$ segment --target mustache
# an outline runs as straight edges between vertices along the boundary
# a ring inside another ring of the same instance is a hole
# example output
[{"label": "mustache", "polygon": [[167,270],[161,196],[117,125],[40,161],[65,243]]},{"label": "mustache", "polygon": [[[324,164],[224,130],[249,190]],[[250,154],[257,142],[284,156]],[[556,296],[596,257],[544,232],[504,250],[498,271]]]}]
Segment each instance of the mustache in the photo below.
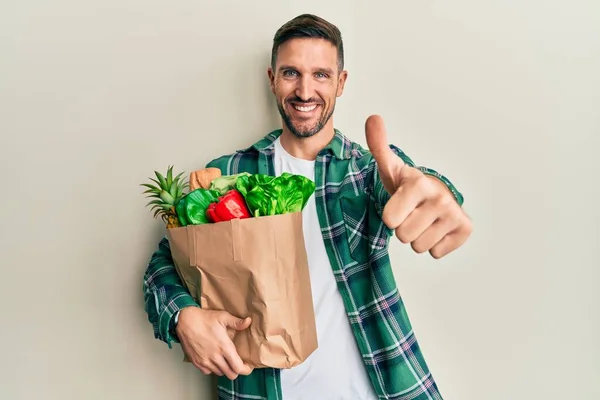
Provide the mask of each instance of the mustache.
[{"label": "mustache", "polygon": [[287,98],[287,102],[299,103],[308,104],[316,104],[321,105],[325,103],[320,99],[318,98],[311,98],[307,100],[300,99],[299,97],[293,97],[288,99]]}]

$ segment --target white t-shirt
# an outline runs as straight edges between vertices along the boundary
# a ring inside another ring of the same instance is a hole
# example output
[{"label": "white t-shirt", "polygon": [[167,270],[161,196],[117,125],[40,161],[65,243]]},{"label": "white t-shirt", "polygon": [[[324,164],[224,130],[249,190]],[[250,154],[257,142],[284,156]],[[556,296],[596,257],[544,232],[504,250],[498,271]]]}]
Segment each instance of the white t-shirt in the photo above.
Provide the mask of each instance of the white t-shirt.
[{"label": "white t-shirt", "polygon": [[[348,320],[341,295],[338,290],[322,237],[313,193],[303,211],[303,228],[308,257],[319,347],[305,362],[293,368],[281,370],[283,400],[367,400],[378,399],[374,392]],[[275,145],[274,163],[276,175],[286,172],[305,176],[315,181],[315,162],[296,158],[285,151],[277,138]]]}]

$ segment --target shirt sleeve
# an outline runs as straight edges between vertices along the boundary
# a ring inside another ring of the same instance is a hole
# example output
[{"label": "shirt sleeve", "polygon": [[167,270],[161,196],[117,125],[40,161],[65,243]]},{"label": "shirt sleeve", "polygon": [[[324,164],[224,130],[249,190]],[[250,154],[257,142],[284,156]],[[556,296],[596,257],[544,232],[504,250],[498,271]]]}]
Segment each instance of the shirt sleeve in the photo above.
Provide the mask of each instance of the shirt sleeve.
[{"label": "shirt sleeve", "polygon": [[172,342],[180,343],[172,329],[175,315],[182,309],[189,306],[200,307],[184,286],[175,267],[172,257],[168,240],[165,236],[158,244],[158,248],[152,255],[144,275],[143,286],[145,309],[149,321],[153,326],[155,338],[164,342],[172,349]]},{"label": "shirt sleeve", "polygon": [[[453,195],[458,204],[462,207],[464,200],[463,196],[449,179],[440,173],[430,168],[423,166],[419,166],[414,163],[413,160],[400,149],[394,145],[390,145],[390,147],[406,164],[419,170],[425,174],[436,178],[445,184]],[[382,213],[383,208],[391,196],[384,188],[376,168],[375,167],[374,176],[373,192],[380,214]]]}]

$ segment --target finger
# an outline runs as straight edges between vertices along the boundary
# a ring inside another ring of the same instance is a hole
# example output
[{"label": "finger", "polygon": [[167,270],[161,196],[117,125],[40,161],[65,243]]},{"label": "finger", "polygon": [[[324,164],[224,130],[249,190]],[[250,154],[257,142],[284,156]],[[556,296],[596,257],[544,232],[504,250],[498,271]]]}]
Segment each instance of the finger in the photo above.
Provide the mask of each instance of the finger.
[{"label": "finger", "polygon": [[233,341],[237,333],[238,332],[248,328],[250,326],[251,322],[250,318],[248,317],[247,319],[241,320],[235,324],[235,327],[227,327],[227,333],[230,340]]},{"label": "finger", "polygon": [[470,224],[464,226],[460,229],[453,232],[447,235],[443,238],[436,244],[429,251],[432,257],[438,259],[443,257],[455,250],[464,244],[471,233],[472,229]]},{"label": "finger", "polygon": [[417,190],[412,190],[411,186],[401,186],[391,197],[384,208],[382,215],[382,220],[388,228],[393,229],[398,228],[419,205],[425,200],[425,196]]},{"label": "finger", "polygon": [[227,327],[232,328],[236,330],[243,330],[249,327],[251,323],[251,318],[247,317],[242,319],[225,312],[223,312],[221,321],[223,325],[227,328]]},{"label": "finger", "polygon": [[197,367],[200,371],[206,375],[210,375],[212,372],[211,370],[200,365],[197,365]]},{"label": "finger", "polygon": [[450,219],[438,219],[415,240],[411,244],[414,251],[418,253],[422,253],[430,250],[446,236],[456,228],[456,224]]},{"label": "finger", "polygon": [[382,117],[378,115],[372,115],[366,119],[365,128],[366,139],[369,150],[372,154],[380,168],[384,169],[392,160],[401,161],[390,148],[388,142],[386,129]]},{"label": "finger", "polygon": [[229,366],[230,366],[234,373],[241,375],[249,375],[252,370],[248,365],[243,362],[233,344],[224,352],[223,355]]},{"label": "finger", "polygon": [[430,202],[425,202],[420,206],[413,210],[401,224],[395,230],[397,238],[403,243],[411,243],[423,234],[439,217],[439,213],[434,205]]},{"label": "finger", "polygon": [[250,317],[247,317],[243,319],[240,319],[234,328],[237,330],[244,330],[248,328],[251,324],[252,321]]},{"label": "finger", "polygon": [[221,370],[215,363],[211,361],[208,361],[201,366],[204,369],[209,371],[209,374],[212,373],[218,376],[223,376],[223,372]]},{"label": "finger", "polygon": [[213,359],[213,363],[217,366],[228,379],[233,380],[237,378],[238,374],[235,373],[227,362],[223,356],[218,356]]}]

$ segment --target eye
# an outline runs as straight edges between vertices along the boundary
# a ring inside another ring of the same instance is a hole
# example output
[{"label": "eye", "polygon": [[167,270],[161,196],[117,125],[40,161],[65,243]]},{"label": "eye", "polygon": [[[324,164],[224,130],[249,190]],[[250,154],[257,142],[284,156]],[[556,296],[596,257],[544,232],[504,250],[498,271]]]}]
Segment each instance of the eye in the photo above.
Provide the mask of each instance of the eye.
[{"label": "eye", "polygon": [[297,73],[296,71],[292,70],[284,70],[283,72],[283,76],[286,77],[292,77],[296,75]]},{"label": "eye", "polygon": [[317,74],[316,72],[316,77],[320,79],[324,79],[328,78],[328,75],[322,72],[318,72]]}]

